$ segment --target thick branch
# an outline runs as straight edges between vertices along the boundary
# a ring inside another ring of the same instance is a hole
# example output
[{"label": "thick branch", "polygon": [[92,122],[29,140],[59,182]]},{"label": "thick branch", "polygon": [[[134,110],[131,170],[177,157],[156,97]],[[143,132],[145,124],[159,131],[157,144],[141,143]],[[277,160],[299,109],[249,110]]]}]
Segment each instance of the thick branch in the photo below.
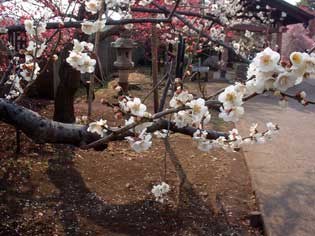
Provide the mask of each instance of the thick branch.
[{"label": "thick branch", "polygon": [[19,129],[35,142],[38,143],[53,143],[68,144],[80,147],[87,144],[92,142],[100,138],[98,135],[87,132],[87,127],[82,125],[68,124],[53,121],[43,117],[36,113],[30,110],[16,104],[8,101],[4,99],[0,99],[0,120],[13,126]]},{"label": "thick branch", "polygon": [[[121,133],[112,133],[102,138],[98,135],[87,131],[87,125],[67,124],[53,121],[43,117],[36,113],[30,110],[4,99],[0,99],[0,120],[17,128],[27,135],[32,140],[37,143],[53,143],[73,145],[82,148],[93,148],[100,150],[106,148],[105,140],[108,142],[113,141],[122,140],[127,136],[131,136],[134,134],[127,130]],[[191,136],[195,133],[197,129],[192,127],[188,127],[180,128],[176,127],[175,123],[164,120],[157,120],[152,126],[148,127],[148,132],[154,132],[158,130],[166,129],[170,128],[170,131],[180,133]],[[221,136],[227,136],[227,134],[209,130],[208,135],[208,139],[216,139]]]},{"label": "thick branch", "polygon": [[[172,19],[164,18],[136,18],[134,19],[124,19],[118,20],[108,19],[105,24],[108,25],[121,25],[133,23],[133,24],[144,23],[153,23],[170,22],[171,20]],[[46,29],[53,29],[72,28],[81,28],[81,23],[83,23],[83,21],[71,21],[69,22],[65,22],[62,24],[55,22],[53,22],[47,23]],[[9,31],[25,31],[25,26],[23,25],[11,25],[13,26],[8,26],[5,28]]]}]

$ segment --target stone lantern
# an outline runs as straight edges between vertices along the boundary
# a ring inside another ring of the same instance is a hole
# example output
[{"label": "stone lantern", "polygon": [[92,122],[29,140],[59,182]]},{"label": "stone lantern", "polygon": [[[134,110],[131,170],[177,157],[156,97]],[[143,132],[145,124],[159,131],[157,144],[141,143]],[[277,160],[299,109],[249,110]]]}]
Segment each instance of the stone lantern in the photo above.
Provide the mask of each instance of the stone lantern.
[{"label": "stone lantern", "polygon": [[132,49],[136,47],[136,43],[126,35],[124,34],[114,42],[112,43],[112,47],[116,48],[116,61],[114,62],[114,66],[118,69],[119,73],[119,79],[118,83],[126,94],[128,91],[128,80],[130,69],[134,68],[134,63],[132,60]]}]

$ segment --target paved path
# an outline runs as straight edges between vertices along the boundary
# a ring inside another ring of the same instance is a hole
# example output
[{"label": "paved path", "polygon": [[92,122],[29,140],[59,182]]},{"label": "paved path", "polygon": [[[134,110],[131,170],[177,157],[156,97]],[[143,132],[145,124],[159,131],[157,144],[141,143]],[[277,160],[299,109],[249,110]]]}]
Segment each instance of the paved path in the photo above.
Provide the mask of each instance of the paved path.
[{"label": "paved path", "polygon": [[[248,128],[252,122],[257,122],[263,124],[269,121],[279,124],[281,130],[275,139],[270,143],[263,145],[253,145],[245,147],[244,151],[248,166],[252,177],[253,183],[264,217],[267,233],[270,236],[315,236],[315,106],[304,107],[294,101],[290,101],[289,108],[283,109],[278,106],[277,101],[274,97],[259,96],[246,104],[245,108],[247,113],[244,120],[237,124],[239,130],[244,134],[248,134]],[[315,100],[315,80],[311,80],[295,89],[290,91],[290,93],[295,93],[302,90],[306,91],[309,97]]]}]

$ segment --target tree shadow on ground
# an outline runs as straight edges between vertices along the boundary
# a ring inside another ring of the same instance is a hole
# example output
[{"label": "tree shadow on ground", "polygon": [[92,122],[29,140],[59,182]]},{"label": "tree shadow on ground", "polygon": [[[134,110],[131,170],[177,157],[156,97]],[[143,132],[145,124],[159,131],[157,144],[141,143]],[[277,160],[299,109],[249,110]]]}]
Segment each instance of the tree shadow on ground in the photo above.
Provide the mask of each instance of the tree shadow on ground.
[{"label": "tree shadow on ground", "polygon": [[180,179],[179,194],[179,203],[177,207],[173,208],[166,205],[162,205],[150,200],[145,200],[122,205],[109,204],[88,189],[80,173],[74,166],[71,153],[68,158],[61,157],[49,161],[48,175],[51,181],[59,189],[61,203],[58,210],[61,212],[61,219],[66,235],[80,235],[84,230],[80,224],[80,219],[85,218],[90,222],[100,227],[109,235],[122,235],[135,236],[148,235],[153,236],[157,235],[161,236],[178,235],[196,235],[200,236],[223,235],[243,235],[240,229],[229,224],[223,214],[218,214],[214,215],[212,210],[193,189],[192,185],[188,180],[185,172],[167,140],[165,144],[172,162]]},{"label": "tree shadow on ground", "polygon": [[[264,204],[263,208],[266,218],[268,226],[271,235],[298,235],[300,236],[313,235],[315,231],[314,218],[315,220],[315,184],[307,184],[299,182],[292,182],[286,186],[284,190],[279,194],[275,196],[271,197],[263,193],[261,193]],[[313,175],[314,178],[314,172]]]}]

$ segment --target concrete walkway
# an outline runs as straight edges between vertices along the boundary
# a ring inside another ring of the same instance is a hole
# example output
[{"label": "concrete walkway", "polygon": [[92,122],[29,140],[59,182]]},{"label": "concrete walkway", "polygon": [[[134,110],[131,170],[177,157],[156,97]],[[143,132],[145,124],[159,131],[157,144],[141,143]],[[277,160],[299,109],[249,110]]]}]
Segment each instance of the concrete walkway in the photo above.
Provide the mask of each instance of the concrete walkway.
[{"label": "concrete walkway", "polygon": [[[262,95],[245,104],[246,113],[245,118],[236,125],[243,135],[248,134],[249,126],[254,122],[261,124],[261,129],[265,129],[265,123],[269,121],[279,124],[281,131],[272,142],[264,145],[253,145],[244,147],[244,151],[247,162],[263,215],[268,236],[315,236],[315,106],[304,107],[296,102],[290,100],[288,109],[283,109],[279,106],[276,98]],[[315,101],[315,79],[304,83],[293,90],[289,91],[292,95],[301,90],[305,90],[309,98]]]}]

